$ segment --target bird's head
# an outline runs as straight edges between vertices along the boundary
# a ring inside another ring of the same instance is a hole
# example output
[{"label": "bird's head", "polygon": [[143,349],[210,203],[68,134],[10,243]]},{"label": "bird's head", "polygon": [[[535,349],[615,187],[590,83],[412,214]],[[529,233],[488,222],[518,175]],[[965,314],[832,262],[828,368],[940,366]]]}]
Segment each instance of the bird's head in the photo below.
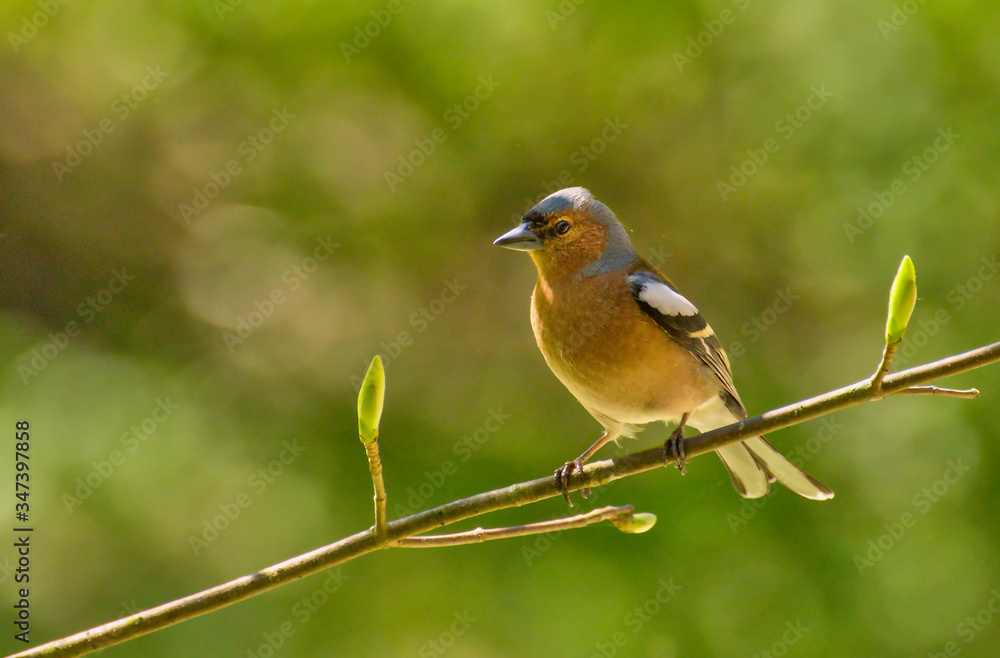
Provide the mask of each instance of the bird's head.
[{"label": "bird's head", "polygon": [[525,214],[520,225],[496,239],[493,244],[511,249],[529,252],[541,274],[550,276],[567,275],[585,276],[626,267],[636,257],[625,229],[610,209],[592,196],[588,190],[581,187],[561,189],[545,198]]}]

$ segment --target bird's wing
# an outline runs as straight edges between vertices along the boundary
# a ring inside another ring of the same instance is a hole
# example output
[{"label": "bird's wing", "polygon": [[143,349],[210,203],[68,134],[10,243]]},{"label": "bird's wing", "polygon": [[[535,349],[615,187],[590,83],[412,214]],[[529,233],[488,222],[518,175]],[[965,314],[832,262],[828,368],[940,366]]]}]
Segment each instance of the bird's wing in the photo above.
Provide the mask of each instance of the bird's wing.
[{"label": "bird's wing", "polygon": [[673,340],[686,349],[713,372],[722,385],[721,397],[727,408],[739,419],[746,418],[747,414],[734,385],[729,360],[720,342],[711,328],[695,306],[687,299],[659,272],[649,265],[649,269],[637,268],[627,277],[633,296],[642,310]]},{"label": "bird's wing", "polygon": [[[696,416],[700,413],[701,429],[719,427],[748,417],[733,383],[729,360],[719,340],[694,305],[676,290],[669,280],[645,262],[637,260],[628,279],[634,297],[639,305],[669,337],[688,350],[715,374],[722,386],[719,399],[713,400],[696,410]],[[769,481],[778,480],[795,492],[807,498],[821,500],[832,498],[834,494],[829,488],[803,472],[781,455],[761,437],[753,437],[742,442],[722,447],[717,451],[729,469],[735,487],[740,494],[748,498],[758,498],[767,493]]]}]

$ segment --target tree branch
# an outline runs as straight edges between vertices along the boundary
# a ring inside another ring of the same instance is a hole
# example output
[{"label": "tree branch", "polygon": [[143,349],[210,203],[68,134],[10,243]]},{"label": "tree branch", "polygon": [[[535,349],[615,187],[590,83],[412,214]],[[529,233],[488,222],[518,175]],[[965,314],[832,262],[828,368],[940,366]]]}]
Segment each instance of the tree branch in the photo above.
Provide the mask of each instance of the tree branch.
[{"label": "tree branch", "polygon": [[571,517],[510,527],[486,529],[480,528],[465,532],[441,535],[407,537],[398,541],[394,546],[418,548],[454,546],[500,539],[539,534],[578,528],[608,520],[620,528],[633,518],[634,506],[629,505],[618,507],[605,507]]},{"label": "tree branch", "polygon": [[377,438],[365,445],[374,490],[375,516],[375,533],[382,538],[386,535],[387,521],[387,497],[383,477]]},{"label": "tree branch", "polygon": [[939,395],[943,396],[967,399],[974,399],[978,397],[979,393],[978,389],[958,389],[942,388],[934,386],[913,386],[894,393],[900,395],[904,394],[917,395]]},{"label": "tree branch", "polygon": [[891,362],[898,348],[898,342],[896,343],[887,343],[884,348],[881,361],[876,371],[873,375],[871,381],[872,388],[876,393],[880,392],[882,383],[889,370]]},{"label": "tree branch", "polygon": [[[40,656],[78,656],[121,643],[260,594],[284,584],[372,552],[398,544],[406,538],[445,525],[502,509],[516,507],[562,495],[551,474],[541,478],[489,491],[449,503],[388,523],[384,536],[368,529],[326,546],[215,587],[14,655],[21,658]],[[977,368],[1000,360],[1000,342],[885,377],[877,389],[872,378],[717,429],[684,439],[683,452],[691,458],[745,438],[762,434],[793,425],[849,407],[897,393],[922,392],[918,385]],[[568,485],[570,491],[602,485],[617,479],[663,466],[663,448],[656,447],[613,459],[588,464]]]}]

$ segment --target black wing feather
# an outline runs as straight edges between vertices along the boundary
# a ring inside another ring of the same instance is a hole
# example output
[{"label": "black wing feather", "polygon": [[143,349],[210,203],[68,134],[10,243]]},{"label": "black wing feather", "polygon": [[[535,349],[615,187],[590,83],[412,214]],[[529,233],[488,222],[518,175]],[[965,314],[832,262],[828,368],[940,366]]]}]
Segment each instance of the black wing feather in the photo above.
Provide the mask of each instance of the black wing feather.
[{"label": "black wing feather", "polygon": [[673,340],[686,349],[713,372],[722,385],[720,395],[728,408],[739,418],[746,418],[747,414],[734,385],[730,363],[721,343],[700,312],[692,315],[665,314],[639,297],[648,286],[665,285],[677,294],[681,294],[667,279],[657,272],[639,269],[633,272],[629,278],[632,294],[641,309]]}]

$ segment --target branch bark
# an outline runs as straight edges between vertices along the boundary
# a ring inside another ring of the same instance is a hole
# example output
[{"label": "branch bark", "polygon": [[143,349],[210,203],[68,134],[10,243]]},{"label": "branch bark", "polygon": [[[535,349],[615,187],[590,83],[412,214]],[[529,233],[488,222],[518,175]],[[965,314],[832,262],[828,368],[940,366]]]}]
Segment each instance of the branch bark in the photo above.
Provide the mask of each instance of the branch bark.
[{"label": "branch bark", "polygon": [[377,438],[365,444],[370,473],[373,483],[375,511],[375,533],[382,538],[386,535],[387,521],[387,496],[382,473],[382,468]]},{"label": "branch bark", "polygon": [[633,516],[634,509],[632,505],[616,507],[605,507],[571,517],[511,527],[484,529],[480,527],[470,531],[451,534],[407,537],[398,541],[395,545],[399,547],[426,548],[462,545],[500,539],[553,532],[579,528],[607,520],[617,525],[622,521]]},{"label": "branch bark", "polygon": [[[475,495],[387,523],[384,535],[373,527],[326,546],[215,587],[14,655],[19,658],[43,656],[80,656],[130,640],[257,595],[287,583],[378,550],[398,545],[406,538],[452,523],[502,509],[521,506],[563,494],[550,475]],[[1000,342],[891,375],[875,377],[720,428],[684,439],[683,452],[689,459],[742,439],[801,423],[848,407],[902,393],[927,393],[919,385],[1000,361]],[[621,478],[664,466],[664,452],[661,446],[613,459],[588,464],[568,485],[570,491],[602,485]]]}]

